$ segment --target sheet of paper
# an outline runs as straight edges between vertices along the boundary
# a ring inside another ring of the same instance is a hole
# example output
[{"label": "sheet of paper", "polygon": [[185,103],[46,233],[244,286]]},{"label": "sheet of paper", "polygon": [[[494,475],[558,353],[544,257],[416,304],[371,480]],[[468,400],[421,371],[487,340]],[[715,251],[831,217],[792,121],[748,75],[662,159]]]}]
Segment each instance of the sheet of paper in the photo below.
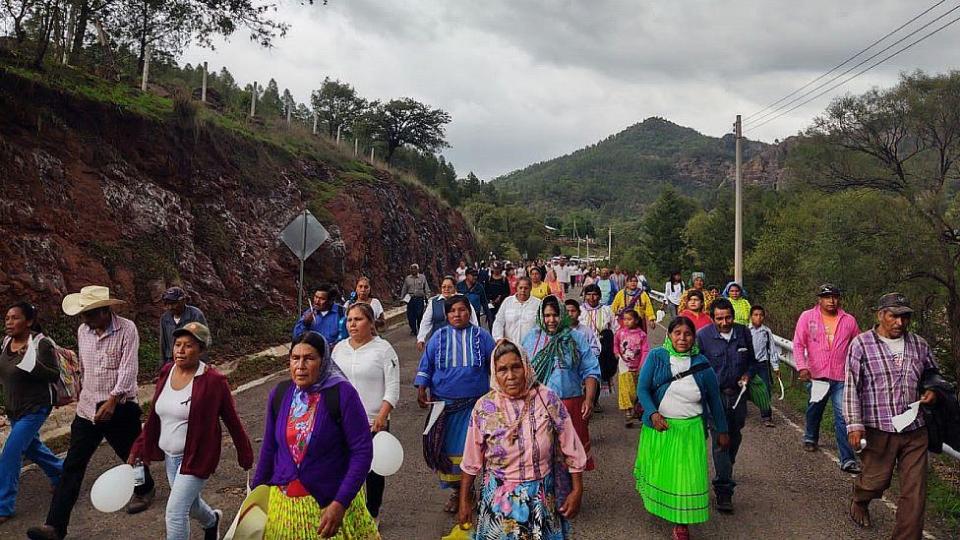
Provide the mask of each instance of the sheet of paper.
[{"label": "sheet of paper", "polygon": [[433,402],[429,402],[430,406],[430,415],[428,421],[422,435],[427,435],[432,428],[443,411],[445,407],[445,402],[441,401],[435,401]]},{"label": "sheet of paper", "polygon": [[909,404],[908,409],[904,412],[891,418],[893,425],[897,432],[900,432],[914,422],[918,416],[920,401],[917,401]]},{"label": "sheet of paper", "polygon": [[411,296],[409,293],[402,298],[402,302],[406,304],[407,303],[409,303]]},{"label": "sheet of paper", "polygon": [[818,380],[813,380],[811,384],[810,394],[810,398],[809,402],[812,403],[819,402],[823,400],[829,392],[830,384],[828,381]]},{"label": "sheet of paper", "polygon": [[37,340],[31,338],[28,342],[28,347],[23,359],[15,366],[18,368],[28,373],[33,371],[36,365],[37,351]]}]

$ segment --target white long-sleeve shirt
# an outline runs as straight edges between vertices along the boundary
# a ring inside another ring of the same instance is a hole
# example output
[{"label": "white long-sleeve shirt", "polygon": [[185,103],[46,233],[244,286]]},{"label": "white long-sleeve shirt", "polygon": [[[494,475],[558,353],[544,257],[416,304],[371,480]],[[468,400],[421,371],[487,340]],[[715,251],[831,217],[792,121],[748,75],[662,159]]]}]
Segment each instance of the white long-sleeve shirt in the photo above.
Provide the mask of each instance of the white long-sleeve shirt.
[{"label": "white long-sleeve shirt", "polygon": [[334,361],[358,392],[367,414],[370,425],[378,415],[384,401],[389,402],[393,407],[397,406],[400,395],[400,373],[398,356],[391,344],[379,336],[375,336],[371,341],[354,350],[349,339],[342,340],[334,348],[332,355]]},{"label": "white long-sleeve shirt", "polygon": [[508,339],[519,346],[526,335],[536,324],[537,314],[540,308],[541,300],[531,295],[526,302],[520,302],[514,295],[506,298],[501,305],[493,325],[492,335],[495,340]]},{"label": "white long-sleeve shirt", "polygon": [[679,306],[681,296],[685,289],[683,282],[675,284],[668,281],[665,285],[665,295],[668,301],[675,306]]},{"label": "white long-sleeve shirt", "polygon": [[[427,303],[421,320],[420,329],[417,335],[417,342],[426,343],[433,329],[433,310],[434,302],[438,301],[443,302],[444,300],[440,294],[429,299]],[[471,303],[470,307],[471,313],[471,325],[479,326],[477,315]]]}]

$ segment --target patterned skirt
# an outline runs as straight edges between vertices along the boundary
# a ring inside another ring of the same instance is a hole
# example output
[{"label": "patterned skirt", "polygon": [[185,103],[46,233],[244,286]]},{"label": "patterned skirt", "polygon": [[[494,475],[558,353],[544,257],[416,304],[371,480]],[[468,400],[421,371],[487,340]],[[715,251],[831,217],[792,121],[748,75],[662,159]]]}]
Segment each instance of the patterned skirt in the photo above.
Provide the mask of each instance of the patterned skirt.
[{"label": "patterned skirt", "polygon": [[[263,536],[264,540],[306,540],[319,539],[318,529],[324,510],[312,496],[291,497],[286,495],[280,487],[274,486],[270,490],[268,509],[268,519]],[[362,488],[346,511],[343,520],[337,534],[333,538],[337,540],[380,540],[377,525],[366,508],[364,492]]]},{"label": "patterned skirt", "polygon": [[644,424],[641,433],[634,471],[637,489],[643,499],[644,505],[648,512],[676,524],[693,524],[706,522],[709,516],[709,491],[706,442],[703,419],[699,416],[686,419],[666,419],[670,429],[660,432]]},{"label": "patterned skirt", "polygon": [[571,529],[569,522],[558,512],[557,503],[554,493],[554,476],[549,475],[543,479],[524,482],[511,488],[507,487],[492,475],[488,474],[482,486],[478,508],[478,515],[474,540],[563,540],[569,537]]}]

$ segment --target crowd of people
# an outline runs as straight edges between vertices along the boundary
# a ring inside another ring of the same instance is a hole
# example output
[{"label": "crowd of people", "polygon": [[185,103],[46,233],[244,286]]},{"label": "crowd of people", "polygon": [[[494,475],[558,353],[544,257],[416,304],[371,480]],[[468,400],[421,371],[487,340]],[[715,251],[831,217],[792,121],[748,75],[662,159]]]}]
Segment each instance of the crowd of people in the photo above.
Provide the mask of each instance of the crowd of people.
[{"label": "crowd of people", "polygon": [[[763,425],[774,428],[771,400],[782,357],[761,305],[751,304],[741,283],[709,288],[702,273],[674,273],[664,285],[660,314],[644,274],[557,260],[515,265],[502,260],[472,267],[464,262],[438,282],[438,295],[417,265],[412,265],[399,293],[420,355],[414,380],[418,405],[433,414],[423,437],[423,458],[449,496],[442,508],[476,538],[566,539],[584,498],[584,474],[619,464],[599,463],[591,448],[590,421],[601,409],[599,395],[613,392],[627,431],[640,425],[633,471],[636,489],[647,512],[672,524],[673,539],[690,538],[690,526],[710,519],[710,486],[718,513],[734,513],[735,469],[750,401],[757,405]],[[207,539],[219,539],[224,513],[203,501],[202,490],[221,462],[222,424],[232,437],[240,467],[252,472],[251,487],[270,486],[264,538],[377,539],[386,478],[372,471],[374,436],[390,429],[390,417],[400,402],[400,360],[392,345],[380,335],[386,323],[383,303],[373,297],[370,279],[361,276],[347,299],[332,286],[320,286],[292,329],[288,377],[268,394],[262,443],[257,457],[225,378],[207,359],[213,341],[204,315],[178,286],[162,293],[159,371],[147,420],[137,402],[139,332],[133,322],[113,312],[121,303],[106,287],[89,286],[62,299],[63,313],[80,318],[77,340],[82,383],[65,458],[61,460],[40,441],[39,430],[57,402],[51,388],[63,375],[60,349],[40,328],[37,309],[24,301],[8,308],[0,360],[0,383],[11,430],[0,456],[0,524],[14,516],[21,462],[25,455],[48,476],[52,495],[45,523],[29,529],[29,539],[64,539],[90,460],[104,438],[121,461],[143,471],[125,511],[139,513],[153,505],[156,489],[150,464],[162,461],[170,489],[164,516],[167,539],[187,539],[194,519]],[[826,283],[810,295],[815,304],[796,321],[792,352],[799,375],[811,394],[801,446],[818,451],[821,418],[831,403],[841,470],[856,475],[848,514],[857,525],[870,526],[869,502],[883,495],[896,468],[901,483],[893,538],[921,538],[923,529],[928,433],[922,413],[904,427],[893,420],[917,401],[931,410],[956,396],[940,375],[929,344],[909,329],[912,308],[900,293],[885,294],[876,305],[876,322],[865,329],[842,307],[843,292]],[[661,344],[651,334],[661,319],[667,332]]]}]

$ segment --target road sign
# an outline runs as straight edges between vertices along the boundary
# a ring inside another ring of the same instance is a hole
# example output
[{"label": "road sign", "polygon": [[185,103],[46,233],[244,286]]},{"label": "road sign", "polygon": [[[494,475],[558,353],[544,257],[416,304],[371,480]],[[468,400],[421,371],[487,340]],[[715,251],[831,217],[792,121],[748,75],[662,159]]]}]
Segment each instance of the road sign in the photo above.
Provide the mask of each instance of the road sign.
[{"label": "road sign", "polygon": [[300,259],[300,267],[298,287],[298,314],[303,312],[302,305],[303,295],[304,261],[320,247],[329,237],[329,233],[309,211],[305,210],[287,225],[280,234],[280,240]]},{"label": "road sign", "polygon": [[329,233],[308,210],[305,210],[286,226],[279,236],[284,243],[301,261],[305,260],[323,244],[329,237]]}]

